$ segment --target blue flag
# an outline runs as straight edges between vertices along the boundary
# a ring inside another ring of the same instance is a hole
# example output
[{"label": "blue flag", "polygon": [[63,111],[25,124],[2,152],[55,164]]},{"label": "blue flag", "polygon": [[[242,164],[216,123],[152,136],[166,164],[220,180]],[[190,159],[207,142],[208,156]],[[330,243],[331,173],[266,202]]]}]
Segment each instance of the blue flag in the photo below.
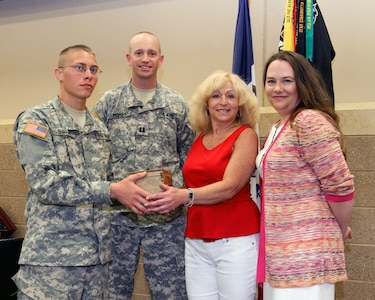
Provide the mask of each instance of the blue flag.
[{"label": "blue flag", "polygon": [[[239,7],[235,33],[234,46],[233,61],[232,72],[242,78],[248,86],[251,91],[256,95],[255,72],[251,30],[249,5],[248,0],[239,0]],[[258,207],[260,207],[260,198],[259,175],[256,169],[250,181],[252,199],[257,203]],[[258,135],[258,152],[260,143],[259,138],[259,127],[257,123],[255,129]]]},{"label": "blue flag", "polygon": [[239,0],[239,6],[236,27],[234,43],[233,64],[232,68],[232,72],[240,76],[250,87],[252,91],[256,94],[255,85],[254,59],[253,54],[252,37],[249,6],[248,0]]},{"label": "blue flag", "polygon": [[[249,4],[249,0],[239,0],[239,6],[236,27],[234,43],[233,63],[232,70],[233,73],[241,77],[246,83],[251,91],[256,95],[255,72],[253,50],[251,26]],[[251,196],[259,208],[261,208],[260,197],[260,179],[258,171],[255,170],[250,179],[250,188]],[[258,300],[263,300],[263,288],[258,285]],[[256,124],[255,130],[258,135],[258,152],[260,147],[259,132],[259,124]]]}]

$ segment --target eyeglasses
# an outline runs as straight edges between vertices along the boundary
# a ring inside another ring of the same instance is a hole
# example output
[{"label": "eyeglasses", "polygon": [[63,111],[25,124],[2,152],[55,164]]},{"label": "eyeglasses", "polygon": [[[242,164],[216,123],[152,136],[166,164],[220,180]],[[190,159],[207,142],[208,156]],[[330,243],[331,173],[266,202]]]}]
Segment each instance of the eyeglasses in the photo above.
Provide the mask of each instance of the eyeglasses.
[{"label": "eyeglasses", "polygon": [[77,64],[75,65],[62,67],[64,66],[58,67],[60,68],[73,68],[76,72],[81,73],[85,73],[89,68],[89,70],[92,75],[96,75],[102,73],[103,71],[98,68],[100,67],[96,66],[92,66],[88,68],[86,65],[82,64]]}]

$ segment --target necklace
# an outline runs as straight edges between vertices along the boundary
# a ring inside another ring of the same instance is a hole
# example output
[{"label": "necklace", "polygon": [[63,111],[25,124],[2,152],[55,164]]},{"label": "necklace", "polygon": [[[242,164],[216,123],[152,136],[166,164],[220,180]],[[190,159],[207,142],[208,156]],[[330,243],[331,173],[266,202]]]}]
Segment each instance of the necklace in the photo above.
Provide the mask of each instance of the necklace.
[{"label": "necklace", "polygon": [[278,133],[280,128],[279,127],[281,126],[274,126],[275,128],[272,138],[270,142],[272,143],[273,142],[275,138],[277,133]]},{"label": "necklace", "polygon": [[[269,135],[265,143],[263,148],[259,153],[256,160],[256,164],[259,171],[260,176],[262,177],[262,168],[263,160],[266,154],[273,143],[276,137],[281,130],[283,126],[279,123],[273,125],[270,134],[272,134],[272,138],[270,140]],[[273,129],[273,134],[272,132]]]}]

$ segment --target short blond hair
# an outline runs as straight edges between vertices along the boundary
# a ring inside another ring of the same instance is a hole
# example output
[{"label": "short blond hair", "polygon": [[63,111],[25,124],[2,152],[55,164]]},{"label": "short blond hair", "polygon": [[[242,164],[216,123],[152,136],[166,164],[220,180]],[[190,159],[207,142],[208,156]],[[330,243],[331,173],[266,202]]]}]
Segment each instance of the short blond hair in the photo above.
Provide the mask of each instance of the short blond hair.
[{"label": "short blond hair", "polygon": [[62,67],[65,66],[66,61],[69,59],[70,52],[75,52],[81,50],[82,50],[95,56],[95,54],[91,48],[85,45],[81,44],[77,44],[77,45],[70,46],[64,49],[60,52],[58,61],[57,65],[58,67]]}]

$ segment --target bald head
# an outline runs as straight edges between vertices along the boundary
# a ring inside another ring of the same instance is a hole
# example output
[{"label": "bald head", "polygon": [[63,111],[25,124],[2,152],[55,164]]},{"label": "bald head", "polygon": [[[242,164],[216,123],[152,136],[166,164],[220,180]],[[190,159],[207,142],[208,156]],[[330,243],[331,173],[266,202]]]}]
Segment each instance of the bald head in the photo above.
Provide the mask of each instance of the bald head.
[{"label": "bald head", "polygon": [[143,42],[146,42],[155,45],[156,49],[159,53],[160,56],[161,52],[161,48],[159,39],[152,33],[150,32],[144,31],[138,33],[131,38],[129,45],[129,53],[132,53],[137,45],[138,45]]}]

